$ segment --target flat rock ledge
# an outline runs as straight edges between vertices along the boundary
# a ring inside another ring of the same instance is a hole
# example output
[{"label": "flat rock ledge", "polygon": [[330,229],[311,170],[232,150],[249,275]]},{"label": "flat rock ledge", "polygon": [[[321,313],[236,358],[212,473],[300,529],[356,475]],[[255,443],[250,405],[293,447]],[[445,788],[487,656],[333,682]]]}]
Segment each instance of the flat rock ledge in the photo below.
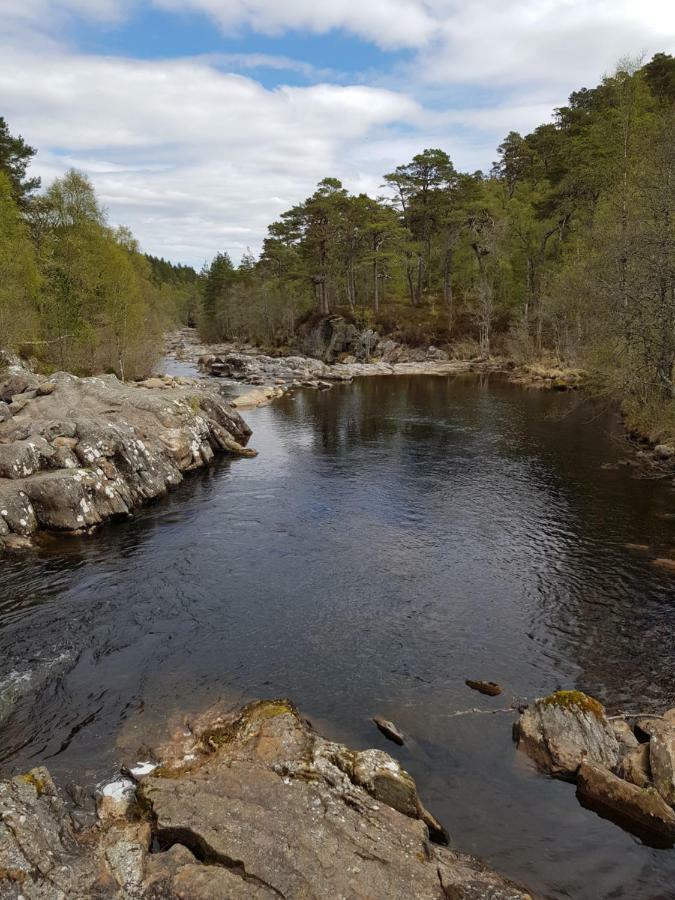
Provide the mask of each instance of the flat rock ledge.
[{"label": "flat rock ledge", "polygon": [[216,454],[256,455],[245,447],[252,431],[216,387],[192,379],[156,378],[137,384],[122,383],[113,375],[82,378],[60,372],[47,379],[13,366],[0,378],[0,551],[26,548],[39,531],[85,532],[114,517],[127,516],[144,502],[163,495],[182,481],[185,472],[210,464]]},{"label": "flat rock ledge", "polygon": [[514,737],[519,747],[531,757],[542,772],[576,782],[579,801],[654,845],[668,847],[675,845],[675,708],[656,716],[607,716],[604,708],[598,701],[579,691],[559,691],[533,703],[521,715],[514,727]]},{"label": "flat rock ledge", "polygon": [[122,780],[101,790],[98,800],[98,820],[78,831],[46,770],[40,768],[0,785],[0,899],[57,900],[64,898],[152,898],[170,900],[220,900],[224,898],[368,898],[372,900],[407,900],[411,897],[462,900],[525,900],[531,895],[482,866],[481,862],[431,842],[429,826],[440,836],[439,825],[421,805],[413,780],[392,757],[376,749],[356,752],[320,737],[287,700],[253,702],[240,711],[202,723],[164,747],[160,767],[146,763],[130,770],[137,782]]}]

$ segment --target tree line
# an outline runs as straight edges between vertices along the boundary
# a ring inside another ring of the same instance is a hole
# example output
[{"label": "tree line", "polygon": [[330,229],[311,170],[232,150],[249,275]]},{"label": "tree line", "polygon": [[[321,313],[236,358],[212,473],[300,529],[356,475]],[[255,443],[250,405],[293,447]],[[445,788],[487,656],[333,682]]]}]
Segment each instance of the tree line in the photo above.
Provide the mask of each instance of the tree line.
[{"label": "tree line", "polygon": [[638,406],[671,401],[675,352],[675,227],[673,213],[675,165],[675,58],[661,52],[646,64],[623,63],[596,87],[572,92],[567,106],[556,109],[552,119],[525,136],[511,131],[498,148],[498,158],[489,172],[460,173],[443,149],[428,149],[383,176],[381,196],[353,195],[335,178],[325,178],[310,197],[288,210],[269,228],[259,260],[246,255],[237,269],[223,253],[206,269],[200,328],[204,337],[246,339],[266,343],[290,344],[303,317],[339,312],[404,340],[450,344],[483,356],[498,352],[527,361],[545,355],[587,366],[607,388],[620,393]]},{"label": "tree line", "polygon": [[193,269],[144,255],[128,229],[111,227],[87,177],[72,170],[39,194],[40,180],[26,174],[35,152],[21,137],[12,135],[5,120],[0,117],[0,347],[7,347],[38,360],[44,368],[68,370],[84,374],[95,372],[114,372],[123,379],[147,374],[161,352],[164,332],[172,322],[185,320],[200,300],[200,278]]}]

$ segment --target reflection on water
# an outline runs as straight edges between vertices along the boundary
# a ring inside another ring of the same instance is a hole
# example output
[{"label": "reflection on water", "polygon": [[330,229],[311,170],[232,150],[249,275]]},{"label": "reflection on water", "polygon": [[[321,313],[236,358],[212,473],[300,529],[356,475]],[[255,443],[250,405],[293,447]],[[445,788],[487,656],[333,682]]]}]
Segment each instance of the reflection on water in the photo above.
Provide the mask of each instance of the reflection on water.
[{"label": "reflection on water", "polygon": [[[675,854],[650,848],[576,803],[572,786],[537,776],[510,743],[512,713],[492,711],[562,686],[586,689],[614,708],[646,710],[675,704],[674,578],[625,545],[647,543],[663,556],[675,547],[675,522],[662,516],[672,510],[673,495],[663,483],[632,479],[627,469],[601,469],[623,455],[620,433],[612,414],[587,407],[568,395],[522,391],[497,382],[416,377],[367,379],[326,392],[303,392],[248,414],[258,458],[225,462],[188,480],[168,499],[88,539],[55,540],[36,558],[4,562],[0,601],[0,675],[30,684],[30,673],[44,671],[45,655],[69,660],[58,676],[16,693],[0,739],[0,759],[5,772],[45,761],[58,778],[94,782],[172,719],[220,700],[231,705],[252,696],[290,695],[328,736],[356,745],[392,749],[417,779],[425,801],[446,824],[457,846],[487,858],[493,865],[549,897],[669,898],[675,878]],[[376,712],[394,720],[410,736],[405,748],[393,748],[368,720]],[[498,680],[506,690],[500,698],[485,698],[464,687],[466,677]]]}]

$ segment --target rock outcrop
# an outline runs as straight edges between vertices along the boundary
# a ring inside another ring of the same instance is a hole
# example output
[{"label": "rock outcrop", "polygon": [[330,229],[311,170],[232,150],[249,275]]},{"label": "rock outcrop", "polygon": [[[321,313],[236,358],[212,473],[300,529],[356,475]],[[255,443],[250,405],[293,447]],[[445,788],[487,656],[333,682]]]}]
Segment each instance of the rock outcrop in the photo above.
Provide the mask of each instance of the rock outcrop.
[{"label": "rock outcrop", "polygon": [[219,452],[245,456],[255,454],[245,446],[252,431],[217,389],[191,379],[154,379],[134,385],[120,382],[113,374],[85,379],[59,372],[47,379],[13,367],[0,382],[0,397],[3,404],[0,426],[0,549],[22,546],[40,530],[82,532],[92,528],[113,517],[129,515],[139,504],[162,495],[182,480],[184,472],[209,464]]},{"label": "rock outcrop", "polygon": [[611,770],[616,765],[619,757],[618,741],[601,704],[579,691],[560,691],[545,698],[537,700],[525,710],[517,724],[517,743],[546,771],[559,776],[575,776],[582,762],[596,762]]},{"label": "rock outcrop", "polygon": [[409,347],[390,338],[381,338],[377,332],[370,328],[360,328],[340,315],[334,314],[312,321],[302,328],[299,337],[299,346],[304,354],[330,364],[338,362],[351,363],[368,363],[374,360],[380,360],[388,364],[432,362],[446,362],[450,359],[447,352],[434,346],[422,347]]},{"label": "rock outcrop", "polygon": [[579,691],[559,691],[534,703],[523,712],[514,729],[514,736],[518,744],[545,773],[577,781],[577,794],[582,801],[650,840],[665,841],[669,846],[675,843],[675,710],[670,710],[662,716],[639,717],[631,722],[626,716],[608,719],[600,702]]},{"label": "rock outcrop", "polygon": [[360,329],[340,315],[329,315],[311,324],[301,336],[300,345],[302,352],[308,356],[316,358],[330,364],[338,361],[345,356],[352,356],[355,362],[369,362],[372,356],[381,355],[375,351],[380,341],[379,335],[371,329]]},{"label": "rock outcrop", "polygon": [[277,387],[281,393],[290,388],[305,387],[317,387],[320,381],[328,382],[327,387],[334,382],[349,381],[352,376],[338,371],[318,360],[303,356],[272,357],[258,352],[253,349],[236,349],[228,345],[214,346],[210,352],[200,354],[197,361],[200,368],[210,376],[227,378],[260,387],[267,385]]},{"label": "rock outcrop", "polygon": [[[106,812],[95,825],[77,832],[47,773],[42,769],[0,784],[0,898],[52,900],[63,898],[155,898],[161,900],[213,900],[217,898],[367,898],[378,900],[415,897],[437,900],[525,900],[530,895],[469,857],[431,842],[423,808],[412,779],[395,760],[380,751],[354,751],[321,738],[288,701],[264,701],[247,705],[242,711],[204,723],[166,748],[163,766],[140,778],[136,800],[98,806]],[[128,785],[105,796],[126,797]]]}]

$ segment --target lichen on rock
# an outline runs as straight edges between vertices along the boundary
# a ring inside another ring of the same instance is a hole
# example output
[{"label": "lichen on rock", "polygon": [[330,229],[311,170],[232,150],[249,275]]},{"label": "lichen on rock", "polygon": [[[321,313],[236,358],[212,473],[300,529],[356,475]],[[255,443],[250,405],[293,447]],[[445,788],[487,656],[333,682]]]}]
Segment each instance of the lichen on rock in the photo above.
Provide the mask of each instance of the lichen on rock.
[{"label": "lichen on rock", "polygon": [[246,447],[251,430],[218,389],[189,379],[156,379],[139,386],[124,383],[112,375],[84,378],[58,372],[47,381],[29,373],[13,372],[0,381],[0,396],[7,396],[19,386],[31,385],[33,389],[22,394],[22,403],[8,416],[4,405],[0,424],[0,550],[16,545],[15,537],[29,538],[44,530],[75,532],[87,531],[112,518],[128,515],[145,502],[160,496],[183,481],[184,473],[210,464],[216,453],[250,457],[256,452]]}]

